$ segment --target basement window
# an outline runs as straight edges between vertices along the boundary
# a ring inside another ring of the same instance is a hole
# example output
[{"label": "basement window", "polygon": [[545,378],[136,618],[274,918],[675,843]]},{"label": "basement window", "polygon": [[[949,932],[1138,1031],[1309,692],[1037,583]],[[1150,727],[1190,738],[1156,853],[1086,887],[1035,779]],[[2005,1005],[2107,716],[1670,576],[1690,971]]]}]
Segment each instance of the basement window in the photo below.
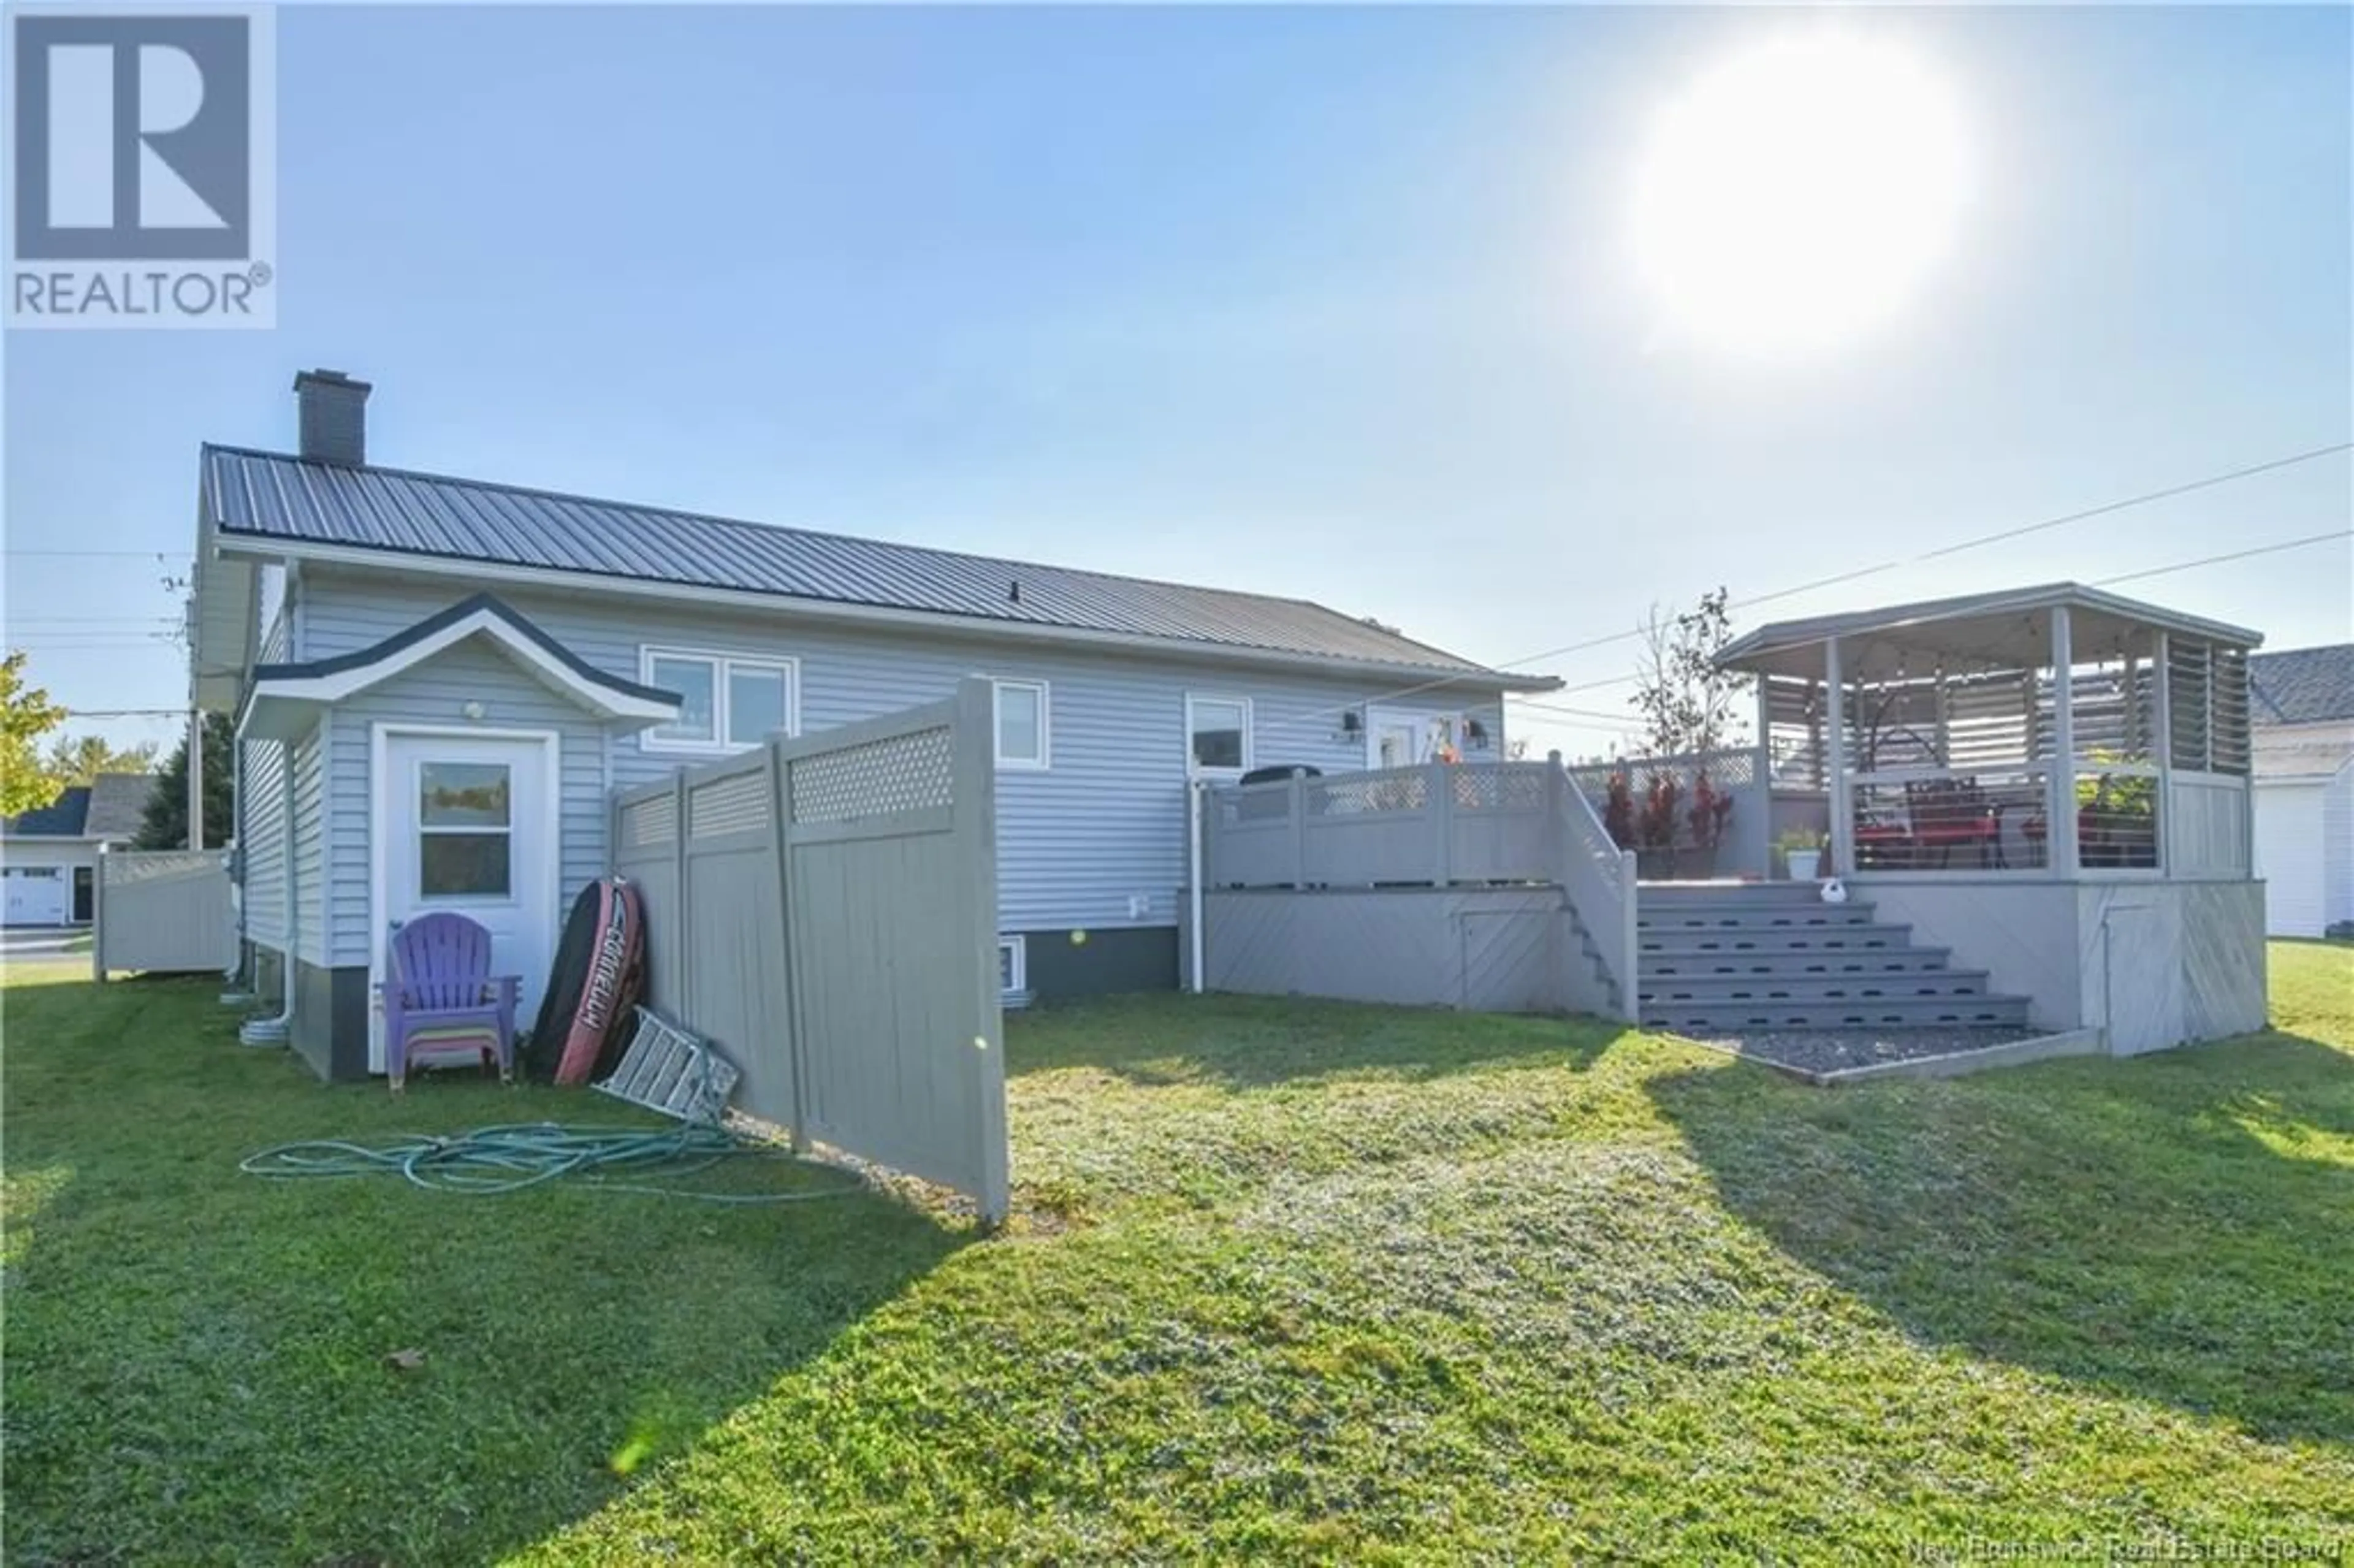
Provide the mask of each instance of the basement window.
[{"label": "basement window", "polygon": [[1026,938],[1022,935],[1000,936],[998,946],[1002,1002],[1006,1005],[1020,1005],[1029,1001],[1026,979]]}]

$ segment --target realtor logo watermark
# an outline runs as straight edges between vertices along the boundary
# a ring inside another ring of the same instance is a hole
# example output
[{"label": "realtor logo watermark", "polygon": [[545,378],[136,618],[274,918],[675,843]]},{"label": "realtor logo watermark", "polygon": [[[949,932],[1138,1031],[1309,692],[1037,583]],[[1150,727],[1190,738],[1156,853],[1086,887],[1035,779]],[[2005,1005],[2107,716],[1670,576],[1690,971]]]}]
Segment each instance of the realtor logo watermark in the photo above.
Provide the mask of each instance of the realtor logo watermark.
[{"label": "realtor logo watermark", "polygon": [[274,32],[269,6],[226,6],[153,11],[48,5],[13,6],[5,13],[8,46],[6,324],[16,327],[270,327],[276,323]]}]

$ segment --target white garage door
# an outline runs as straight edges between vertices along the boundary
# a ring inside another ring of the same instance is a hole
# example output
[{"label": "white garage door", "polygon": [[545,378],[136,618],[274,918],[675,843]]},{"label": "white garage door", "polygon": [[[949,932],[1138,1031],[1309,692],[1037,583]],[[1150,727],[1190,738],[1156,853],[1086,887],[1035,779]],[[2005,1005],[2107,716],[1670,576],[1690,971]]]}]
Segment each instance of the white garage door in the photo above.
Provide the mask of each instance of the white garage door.
[{"label": "white garage door", "polygon": [[0,870],[0,889],[5,889],[5,923],[11,926],[50,926],[66,924],[69,916],[69,884],[61,867],[7,867]]},{"label": "white garage door", "polygon": [[2325,914],[2324,788],[2319,785],[2261,785],[2253,790],[2257,874],[2265,881],[2267,934],[2317,938],[2327,924]]}]

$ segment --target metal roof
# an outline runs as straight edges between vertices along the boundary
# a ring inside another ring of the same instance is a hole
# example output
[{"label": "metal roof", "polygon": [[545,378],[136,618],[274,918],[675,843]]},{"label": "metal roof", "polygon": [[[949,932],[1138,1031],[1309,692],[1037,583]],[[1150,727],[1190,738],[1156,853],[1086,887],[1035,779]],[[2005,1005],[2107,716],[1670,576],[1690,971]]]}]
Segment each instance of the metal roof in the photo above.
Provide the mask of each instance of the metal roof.
[{"label": "metal roof", "polygon": [[2253,720],[2258,726],[2354,720],[2354,643],[2259,653],[2249,660],[2250,679],[2255,700]]},{"label": "metal roof", "polygon": [[2134,629],[2154,628],[2249,648],[2263,640],[2253,630],[2205,620],[2075,583],[2055,583],[1768,624],[1733,641],[1716,658],[1720,665],[1773,673],[1819,674],[1821,645],[1831,638],[1857,641],[1857,648],[1843,652],[1842,669],[1852,678],[1875,678],[1901,666],[1905,653],[1942,653],[1964,660],[2039,659],[2047,655],[2048,618],[2038,613],[2064,604],[2072,609],[2077,652]]},{"label": "metal roof", "polygon": [[223,545],[323,546],[768,595],[1032,627],[1066,629],[1490,678],[1508,689],[1553,689],[1552,678],[1505,674],[1310,601],[1152,581],[809,531],[396,469],[312,463],[288,455],[210,445],[204,448],[203,491],[207,514]]}]

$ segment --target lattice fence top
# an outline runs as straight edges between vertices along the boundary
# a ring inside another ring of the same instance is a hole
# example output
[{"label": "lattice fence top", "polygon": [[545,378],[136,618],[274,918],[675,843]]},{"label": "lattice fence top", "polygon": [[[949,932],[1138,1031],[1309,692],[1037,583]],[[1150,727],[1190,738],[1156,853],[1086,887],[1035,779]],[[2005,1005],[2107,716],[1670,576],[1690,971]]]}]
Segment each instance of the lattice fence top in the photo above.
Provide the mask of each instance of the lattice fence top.
[{"label": "lattice fence top", "polygon": [[941,726],[796,758],[790,765],[792,822],[801,824],[851,821],[948,807],[953,804],[953,732]]},{"label": "lattice fence top", "polygon": [[674,794],[666,790],[662,794],[626,805],[621,811],[624,842],[632,847],[650,846],[675,842],[677,836],[677,818]]},{"label": "lattice fence top", "polygon": [[1654,774],[1671,776],[1688,791],[1698,774],[1705,770],[1712,788],[1720,791],[1749,786],[1757,780],[1757,756],[1755,748],[1745,747],[1705,754],[1649,758],[1630,758],[1616,763],[1582,765],[1568,770],[1574,781],[1591,798],[1604,794],[1613,775],[1624,774],[1638,793]]},{"label": "lattice fence top", "polygon": [[1320,816],[1420,810],[1428,805],[1428,779],[1425,769],[1413,768],[1311,779],[1307,782],[1306,806],[1309,816]]},{"label": "lattice fence top", "polygon": [[763,768],[733,774],[705,784],[690,786],[688,797],[689,837],[699,840],[732,833],[767,829],[772,817],[768,774]]},{"label": "lattice fence top", "polygon": [[227,863],[222,851],[191,851],[118,852],[102,856],[105,880],[111,885],[122,886],[146,881],[182,877],[216,871]]},{"label": "lattice fence top", "polygon": [[1461,765],[1450,768],[1447,775],[1454,803],[1459,809],[1505,810],[1543,809],[1547,806],[1546,779],[1541,765]]}]

